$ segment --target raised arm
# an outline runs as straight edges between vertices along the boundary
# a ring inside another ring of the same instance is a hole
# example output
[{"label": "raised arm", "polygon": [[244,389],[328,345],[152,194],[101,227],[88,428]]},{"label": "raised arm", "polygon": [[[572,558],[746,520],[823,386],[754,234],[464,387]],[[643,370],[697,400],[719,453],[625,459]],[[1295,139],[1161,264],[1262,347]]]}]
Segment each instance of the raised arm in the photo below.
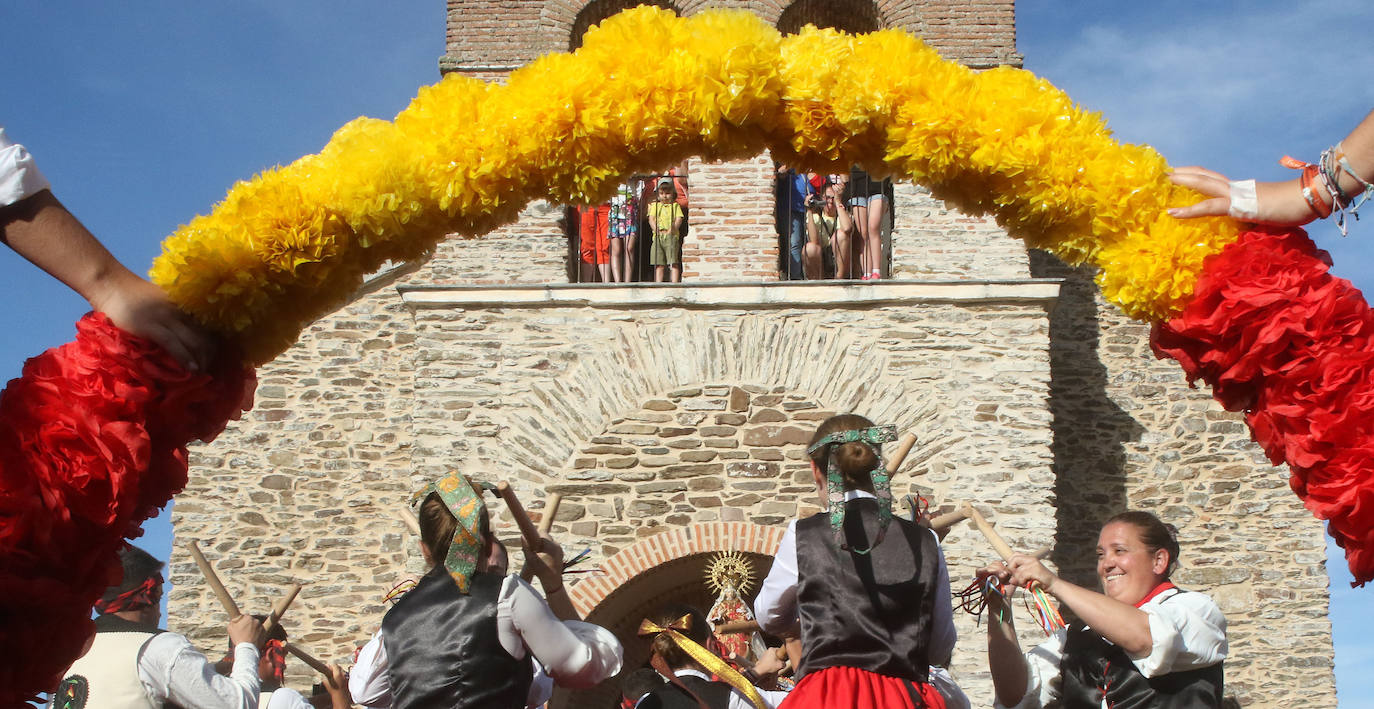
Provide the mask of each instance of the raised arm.
[{"label": "raised arm", "polygon": [[9,141],[0,127],[0,241],[86,299],[94,309],[107,315],[121,329],[154,340],[190,369],[206,369],[213,352],[213,341],[167,299],[164,291],[128,270],[59,202],[23,147]]},{"label": "raised arm", "polygon": [[[1315,201],[1311,205],[1303,193],[1302,177],[1277,182],[1231,181],[1224,175],[1201,167],[1190,166],[1177,168],[1169,177],[1174,183],[1194,189],[1210,198],[1186,207],[1169,209],[1169,213],[1176,218],[1229,215],[1245,221],[1288,226],[1305,224],[1319,217],[1318,209],[1328,213],[1333,204],[1333,195],[1324,187],[1321,179],[1311,180],[1310,197]],[[1331,168],[1340,191],[1353,203],[1358,203],[1359,196],[1374,179],[1374,112],[1370,112],[1339,145],[1349,169],[1336,162]]]}]

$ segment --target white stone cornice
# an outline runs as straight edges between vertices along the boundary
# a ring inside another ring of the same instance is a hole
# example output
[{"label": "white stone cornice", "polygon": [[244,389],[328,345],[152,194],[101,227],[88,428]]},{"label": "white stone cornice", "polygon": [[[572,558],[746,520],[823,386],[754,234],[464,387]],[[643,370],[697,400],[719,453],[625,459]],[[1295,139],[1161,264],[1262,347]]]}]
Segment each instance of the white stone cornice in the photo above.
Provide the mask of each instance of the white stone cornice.
[{"label": "white stone cornice", "polygon": [[632,284],[454,285],[404,285],[397,288],[405,304],[416,309],[491,307],[603,307],[776,308],[816,306],[849,307],[898,302],[1019,303],[1051,306],[1058,297],[1062,279],[841,282],[834,281],[788,282],[720,282],[677,284]]}]

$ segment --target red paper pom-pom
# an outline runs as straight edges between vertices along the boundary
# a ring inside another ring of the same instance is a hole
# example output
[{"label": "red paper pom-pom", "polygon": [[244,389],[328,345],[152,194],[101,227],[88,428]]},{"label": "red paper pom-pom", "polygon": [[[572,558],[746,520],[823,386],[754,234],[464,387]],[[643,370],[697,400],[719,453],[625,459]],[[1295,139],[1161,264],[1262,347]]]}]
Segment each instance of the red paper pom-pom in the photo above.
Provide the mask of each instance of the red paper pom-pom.
[{"label": "red paper pom-pom", "polygon": [[1374,579],[1374,508],[1374,459],[1367,454],[1374,443],[1374,315],[1356,287],[1328,272],[1330,261],[1300,230],[1260,230],[1250,231],[1208,261],[1190,304],[1178,317],[1155,326],[1150,339],[1156,354],[1177,359],[1191,380],[1202,379],[1213,387],[1215,397],[1229,410],[1245,410],[1252,434],[1273,462],[1289,464],[1292,488],[1318,517],[1330,520],[1329,532],[1345,550],[1354,577],[1361,583]]},{"label": "red paper pom-pom", "polygon": [[92,634],[91,607],[107,586],[119,580],[118,552],[128,539],[142,535],[141,524],[187,484],[186,446],[191,440],[212,438],[251,401],[254,374],[226,356],[211,374],[191,374],[157,345],[119,330],[103,315],[91,313],[77,323],[77,340],[31,359],[0,396],[0,620],[0,646],[19,649],[0,668],[0,706],[18,705],[35,694],[55,687],[63,670],[77,657]]}]

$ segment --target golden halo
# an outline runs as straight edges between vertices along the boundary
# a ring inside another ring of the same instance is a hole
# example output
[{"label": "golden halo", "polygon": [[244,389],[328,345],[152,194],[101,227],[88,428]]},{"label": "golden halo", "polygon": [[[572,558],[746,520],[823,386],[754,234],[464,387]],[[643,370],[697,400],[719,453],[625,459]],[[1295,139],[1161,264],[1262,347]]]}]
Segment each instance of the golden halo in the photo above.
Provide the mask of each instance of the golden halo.
[{"label": "golden halo", "polygon": [[705,574],[708,585],[714,594],[721,594],[725,586],[733,586],[739,596],[743,596],[751,587],[753,570],[751,561],[740,551],[726,551],[717,553],[708,563]]}]

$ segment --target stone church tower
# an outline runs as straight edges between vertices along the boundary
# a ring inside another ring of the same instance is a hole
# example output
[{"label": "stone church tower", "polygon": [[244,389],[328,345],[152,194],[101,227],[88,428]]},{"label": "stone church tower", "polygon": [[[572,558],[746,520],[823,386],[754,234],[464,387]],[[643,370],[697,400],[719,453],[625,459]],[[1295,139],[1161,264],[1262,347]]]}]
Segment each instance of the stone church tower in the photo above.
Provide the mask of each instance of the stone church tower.
[{"label": "stone church tower", "polygon": [[[816,509],[803,447],[820,418],[853,411],[916,433],[920,441],[893,482],[894,496],[921,495],[938,508],[973,501],[1020,550],[1052,546],[1051,560],[1070,579],[1095,588],[1094,551],[1099,521],[1127,507],[1150,510],[1179,527],[1183,553],[1179,584],[1212,595],[1230,619],[1227,690],[1244,705],[1335,705],[1323,530],[1287,489],[1285,470],[1269,467],[1240,419],[1188,387],[1176,365],[1150,356],[1145,327],[1104,304],[1087,273],[1014,241],[989,220],[960,215],[912,184],[897,184],[882,282],[785,281],[774,217],[775,164],[765,155],[726,165],[689,161],[690,223],[683,285],[578,284],[577,252],[565,205],[532,203],[518,222],[477,240],[450,239],[425,262],[376,273],[349,304],[311,326],[291,350],[261,370],[257,407],[216,441],[193,452],[191,485],[176,501],[172,517],[178,539],[197,539],[247,608],[264,609],[291,582],[308,584],[286,619],[295,639],[319,656],[346,662],[379,625],[388,589],[422,568],[415,539],[394,515],[420,483],[456,466],[481,480],[510,480],[533,513],[553,491],[564,495],[553,532],[570,555],[588,547],[587,573],[568,577],[573,599],[588,618],[619,632],[626,645],[626,668],[639,666],[647,651],[632,629],[663,601],[712,602],[701,575],[711,553],[744,551],[762,578],[787,521]],[[1018,64],[1013,0],[738,0],[719,2],[655,2],[684,16],[709,6],[747,9],[787,33],[808,23],[855,32],[901,27],[972,68]],[[439,68],[495,81],[542,53],[574,49],[587,28],[634,3],[625,0],[448,0],[447,52]],[[223,646],[221,613],[179,544],[171,562],[170,625],[211,651]],[[983,628],[957,613],[960,636],[951,669],[976,704],[991,704]],[[995,554],[973,528],[959,525],[943,543],[956,592]],[[557,694],[555,706],[611,708],[617,689]],[[517,533],[502,512],[497,529],[518,550]],[[1039,630],[1022,616],[1023,646],[1038,642]],[[290,672],[302,684],[307,669],[293,662]]]}]

